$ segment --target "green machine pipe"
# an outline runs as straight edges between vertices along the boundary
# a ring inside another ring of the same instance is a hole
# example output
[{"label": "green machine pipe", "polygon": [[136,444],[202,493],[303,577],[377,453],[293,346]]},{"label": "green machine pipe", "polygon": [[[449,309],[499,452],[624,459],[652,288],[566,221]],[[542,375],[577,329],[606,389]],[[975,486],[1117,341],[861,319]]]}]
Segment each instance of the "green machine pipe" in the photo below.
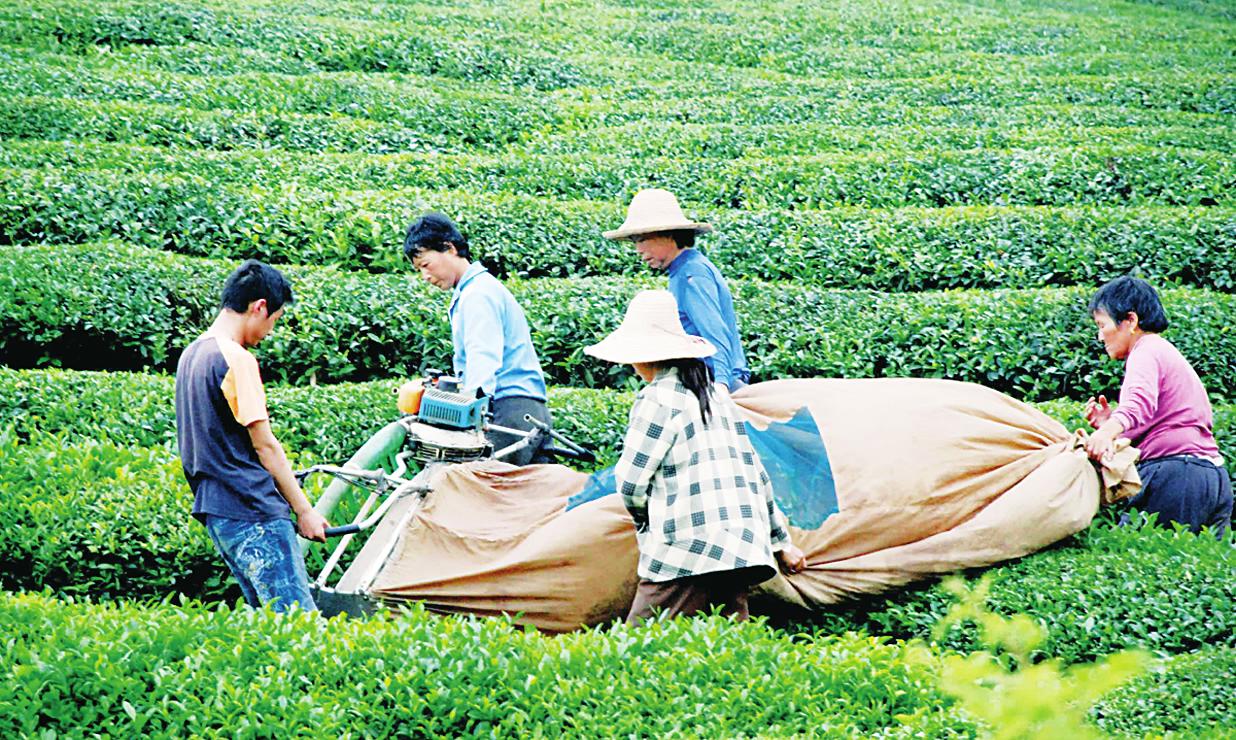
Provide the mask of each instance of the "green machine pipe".
[{"label": "green machine pipe", "polygon": [[[380,468],[402,449],[407,435],[407,428],[399,422],[391,422],[373,435],[346,461],[345,466],[369,470]],[[314,505],[314,509],[323,516],[329,518],[350,485],[342,480],[335,477]],[[302,538],[300,542],[302,553],[307,552],[311,542]]]}]

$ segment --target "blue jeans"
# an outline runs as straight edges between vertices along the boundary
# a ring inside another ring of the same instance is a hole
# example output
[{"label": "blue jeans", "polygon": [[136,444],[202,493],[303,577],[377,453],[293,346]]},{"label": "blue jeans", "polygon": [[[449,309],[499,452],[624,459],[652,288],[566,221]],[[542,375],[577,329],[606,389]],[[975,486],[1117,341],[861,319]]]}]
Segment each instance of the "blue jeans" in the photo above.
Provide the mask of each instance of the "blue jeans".
[{"label": "blue jeans", "polygon": [[316,606],[308,589],[308,577],[293,525],[289,519],[273,519],[255,522],[232,519],[208,514],[204,523],[214,544],[239,584],[247,604],[254,607],[270,604],[273,610],[279,612],[286,611],[296,605],[305,610],[316,611]]}]

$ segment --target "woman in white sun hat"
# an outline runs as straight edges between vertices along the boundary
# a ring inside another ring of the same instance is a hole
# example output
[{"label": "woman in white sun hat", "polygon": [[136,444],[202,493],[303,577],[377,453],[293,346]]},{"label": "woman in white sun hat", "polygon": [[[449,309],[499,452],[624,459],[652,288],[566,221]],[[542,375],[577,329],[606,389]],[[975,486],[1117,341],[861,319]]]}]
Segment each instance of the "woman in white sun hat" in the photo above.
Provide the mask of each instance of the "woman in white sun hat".
[{"label": "woman in white sun hat", "polygon": [[658,613],[668,617],[694,614],[719,605],[722,614],[746,619],[748,588],[775,575],[777,563],[788,573],[799,572],[805,564],[802,552],[792,544],[774,500],[768,478],[753,449],[744,426],[724,384],[714,383],[705,359],[717,350],[708,340],[687,334],[680,321],[677,304],[669,291],[642,291],[634,297],[619,328],[585,352],[608,362],[630,364],[647,384],[636,396],[616,473],[617,489],[635,522],[640,553],[638,571],[640,582],[627,621],[635,624]]},{"label": "woman in white sun hat", "polygon": [[629,206],[626,219],[619,228],[602,234],[608,239],[632,241],[641,259],[654,270],[665,270],[669,277],[669,290],[677,302],[681,322],[687,332],[708,339],[716,349],[715,354],[705,360],[717,380],[734,392],[749,382],[750,374],[742,347],[730,289],[717,267],[702,253],[694,248],[696,235],[712,231],[710,224],[692,221],[685,216],[673,194],[663,189],[644,189],[635,194]]}]

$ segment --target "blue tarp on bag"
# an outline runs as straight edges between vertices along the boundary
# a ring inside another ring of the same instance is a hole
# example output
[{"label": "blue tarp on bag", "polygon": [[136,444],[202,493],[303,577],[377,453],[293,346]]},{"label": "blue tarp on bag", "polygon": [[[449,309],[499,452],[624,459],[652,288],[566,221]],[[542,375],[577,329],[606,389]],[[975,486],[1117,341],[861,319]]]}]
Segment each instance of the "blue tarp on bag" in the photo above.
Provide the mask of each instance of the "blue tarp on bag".
[{"label": "blue tarp on bag", "polygon": [[778,505],[795,527],[802,529],[817,529],[831,515],[839,511],[834,479],[824,443],[814,419],[809,410],[804,405],[788,422],[772,422],[763,431],[747,423],[748,435],[771,481],[771,486]]},{"label": "blue tarp on bag", "polygon": [[566,508],[568,511],[583,504],[610,494],[616,494],[616,479],[613,466],[592,473],[584,487],[581,491],[569,497]]},{"label": "blue tarp on bag", "polygon": [[[815,421],[807,408],[803,406],[788,422],[772,422],[763,431],[747,423],[748,435],[770,479],[775,499],[792,524],[801,529],[816,529],[832,514],[837,512],[838,506],[834,479],[826,450]],[[611,467],[593,473],[582,490],[569,498],[566,510],[616,492],[615,468]]]}]

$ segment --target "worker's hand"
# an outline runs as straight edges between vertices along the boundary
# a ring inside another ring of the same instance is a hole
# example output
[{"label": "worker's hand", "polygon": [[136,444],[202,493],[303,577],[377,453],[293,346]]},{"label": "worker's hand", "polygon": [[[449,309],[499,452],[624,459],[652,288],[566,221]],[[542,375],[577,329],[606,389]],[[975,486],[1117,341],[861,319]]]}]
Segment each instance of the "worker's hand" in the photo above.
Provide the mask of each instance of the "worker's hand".
[{"label": "worker's hand", "polygon": [[1111,427],[1101,427],[1089,436],[1085,442],[1085,448],[1088,455],[1093,459],[1100,462],[1111,458],[1114,450],[1114,443],[1118,432]]},{"label": "worker's hand", "polygon": [[302,537],[309,540],[326,543],[325,530],[329,525],[328,521],[312,507],[297,514],[297,530]]},{"label": "worker's hand", "polygon": [[1111,415],[1112,411],[1105,396],[1100,395],[1097,399],[1093,397],[1089,398],[1085,407],[1085,418],[1092,428],[1097,429],[1107,422]]},{"label": "worker's hand", "polygon": [[805,556],[802,550],[793,544],[788,544],[781,550],[777,551],[776,555],[782,571],[788,574],[794,574],[803,570],[806,566],[806,561]]}]

